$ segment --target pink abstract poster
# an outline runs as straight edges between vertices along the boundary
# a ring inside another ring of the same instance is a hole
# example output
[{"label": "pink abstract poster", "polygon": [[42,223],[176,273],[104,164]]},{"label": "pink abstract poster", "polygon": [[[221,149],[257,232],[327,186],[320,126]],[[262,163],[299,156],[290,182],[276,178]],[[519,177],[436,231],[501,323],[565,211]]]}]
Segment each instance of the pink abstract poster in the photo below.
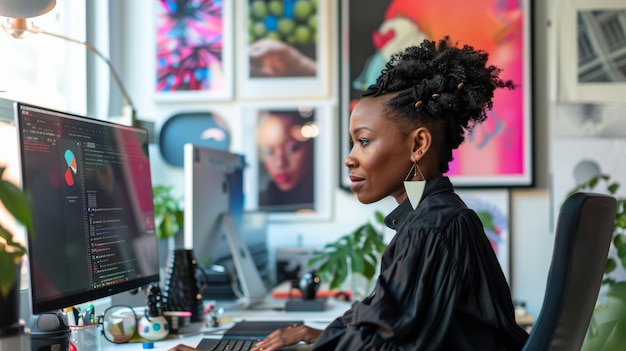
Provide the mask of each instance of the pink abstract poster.
[{"label": "pink abstract poster", "polygon": [[[344,37],[342,41],[343,63],[342,85],[344,96],[342,103],[342,127],[346,136],[350,110],[363,91],[373,83],[391,55],[410,45],[417,45],[425,39],[436,40],[449,36],[452,41],[487,51],[490,63],[502,69],[501,78],[512,79],[517,85],[517,89],[496,91],[493,108],[484,124],[479,125],[454,154],[448,174],[456,186],[464,187],[499,186],[532,186],[530,83],[529,63],[530,57],[530,38],[528,26],[531,11],[526,1],[498,0],[458,0],[445,2],[402,0],[370,0],[366,1],[344,0],[342,11]],[[364,18],[362,9],[370,6],[378,8]],[[347,152],[347,140],[342,147]]]},{"label": "pink abstract poster", "polygon": [[228,99],[232,97],[232,50],[233,42],[229,19],[231,8],[230,1],[214,0],[158,0],[156,39],[156,92],[158,97],[166,99],[173,98]]}]

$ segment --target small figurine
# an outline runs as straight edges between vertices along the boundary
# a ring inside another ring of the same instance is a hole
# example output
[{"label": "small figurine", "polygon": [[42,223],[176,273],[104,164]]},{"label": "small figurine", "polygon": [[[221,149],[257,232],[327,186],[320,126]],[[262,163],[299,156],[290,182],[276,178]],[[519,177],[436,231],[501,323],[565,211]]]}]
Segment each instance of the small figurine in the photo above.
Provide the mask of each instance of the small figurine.
[{"label": "small figurine", "polygon": [[220,325],[220,320],[218,316],[218,314],[222,314],[222,309],[216,310],[215,306],[212,304],[208,304],[210,305],[207,305],[203,312],[204,312],[205,318],[208,325],[208,326],[213,327],[219,327]]},{"label": "small figurine", "polygon": [[139,321],[138,332],[141,337],[145,339],[154,341],[164,339],[169,333],[169,325],[166,319],[162,314],[161,290],[158,285],[153,284],[149,286],[148,297],[144,315]]}]

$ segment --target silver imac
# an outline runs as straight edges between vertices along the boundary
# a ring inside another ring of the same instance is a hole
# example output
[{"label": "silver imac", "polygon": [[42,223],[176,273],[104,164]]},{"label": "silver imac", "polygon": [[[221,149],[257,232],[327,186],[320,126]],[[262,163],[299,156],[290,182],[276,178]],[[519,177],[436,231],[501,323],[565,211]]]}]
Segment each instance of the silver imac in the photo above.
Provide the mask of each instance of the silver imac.
[{"label": "silver imac", "polygon": [[219,257],[230,255],[232,265],[226,267],[231,276],[232,288],[236,298],[236,305],[245,308],[262,303],[267,294],[268,290],[262,279],[253,257],[241,232],[241,225],[244,214],[244,192],[243,171],[245,167],[244,156],[224,151],[191,144],[184,144],[184,165],[185,193],[184,200],[185,210],[184,247],[192,250],[200,266],[205,267],[209,266]]}]

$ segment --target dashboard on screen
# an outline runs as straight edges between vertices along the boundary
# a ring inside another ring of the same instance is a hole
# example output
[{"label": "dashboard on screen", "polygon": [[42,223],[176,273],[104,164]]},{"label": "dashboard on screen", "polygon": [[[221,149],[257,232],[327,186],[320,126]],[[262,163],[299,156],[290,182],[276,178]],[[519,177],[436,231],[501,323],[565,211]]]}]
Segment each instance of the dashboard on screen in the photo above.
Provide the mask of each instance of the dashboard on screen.
[{"label": "dashboard on screen", "polygon": [[23,189],[33,203],[34,232],[28,234],[28,258],[30,274],[30,289],[32,312],[38,314],[104,297],[159,281],[159,268],[147,133],[144,129],[116,124],[18,102],[15,106],[16,124],[18,132],[20,167]]}]

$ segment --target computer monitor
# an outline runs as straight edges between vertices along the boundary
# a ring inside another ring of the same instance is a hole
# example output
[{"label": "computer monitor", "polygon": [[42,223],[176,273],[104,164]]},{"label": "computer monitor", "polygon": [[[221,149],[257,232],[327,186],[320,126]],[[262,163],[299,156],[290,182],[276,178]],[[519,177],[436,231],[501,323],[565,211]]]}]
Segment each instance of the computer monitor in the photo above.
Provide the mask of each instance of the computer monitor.
[{"label": "computer monitor", "polygon": [[185,212],[184,241],[185,248],[193,250],[195,256],[201,267],[209,267],[213,264],[222,264],[227,257],[229,263],[226,268],[231,275],[231,281],[235,283],[232,289],[236,297],[236,304],[245,308],[261,303],[265,298],[267,290],[253,257],[241,231],[244,214],[244,178],[245,159],[243,155],[192,144],[185,144],[184,148]]},{"label": "computer monitor", "polygon": [[32,313],[37,314],[60,309],[104,297],[159,281],[159,267],[155,226],[147,130],[115,124],[18,102],[14,105],[18,134],[22,187],[33,203],[34,233],[28,234],[28,257],[30,272],[30,290]]}]

